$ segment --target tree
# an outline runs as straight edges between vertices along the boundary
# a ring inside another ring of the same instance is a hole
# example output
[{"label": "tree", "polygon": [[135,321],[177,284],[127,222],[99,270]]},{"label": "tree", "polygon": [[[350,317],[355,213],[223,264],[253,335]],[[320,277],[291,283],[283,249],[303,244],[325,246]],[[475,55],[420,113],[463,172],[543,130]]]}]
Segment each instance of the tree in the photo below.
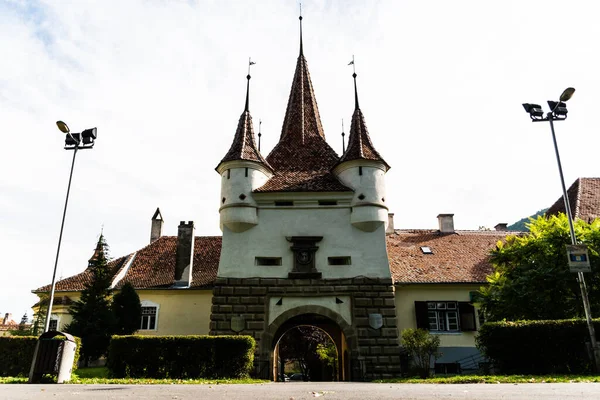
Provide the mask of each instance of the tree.
[{"label": "tree", "polygon": [[402,331],[401,337],[402,345],[407,352],[411,355],[413,364],[420,377],[425,378],[429,377],[432,357],[434,361],[442,355],[438,351],[440,344],[440,337],[436,335],[431,335],[426,329],[406,329]]},{"label": "tree", "polygon": [[[506,239],[506,243],[499,242],[490,255],[494,270],[492,274],[487,277],[488,285],[479,289],[477,301],[488,321],[509,320],[523,320],[565,319],[584,316],[580,289],[574,273],[570,272],[566,252],[566,245],[571,244],[568,221],[564,214],[547,218],[530,219],[528,226],[530,232],[521,236],[511,236]],[[575,221],[575,231],[578,242],[587,245],[592,269],[585,277],[593,315],[597,316],[600,309],[600,218],[590,224],[580,220]]]},{"label": "tree", "polygon": [[82,341],[81,356],[84,361],[84,365],[88,365],[89,361],[97,359],[106,353],[114,327],[114,316],[110,307],[111,285],[112,277],[109,272],[107,256],[108,248],[104,236],[100,235],[95,252],[89,262],[88,268],[91,272],[91,280],[85,283],[84,289],[81,293],[81,298],[72,305],[69,311],[74,320],[64,329],[69,333],[80,337]]},{"label": "tree", "polygon": [[38,294],[40,300],[37,304],[38,308],[37,309],[37,313],[34,314],[34,317],[32,329],[32,335],[37,336],[41,335],[44,331],[45,325],[44,327],[46,317],[49,299],[49,295],[45,293],[41,293],[43,294]]},{"label": "tree", "polygon": [[112,304],[112,308],[115,319],[115,325],[114,334],[123,335],[128,335],[132,334],[140,328],[141,320],[141,305],[139,297],[132,285],[127,281],[122,287],[119,293],[114,296]]}]

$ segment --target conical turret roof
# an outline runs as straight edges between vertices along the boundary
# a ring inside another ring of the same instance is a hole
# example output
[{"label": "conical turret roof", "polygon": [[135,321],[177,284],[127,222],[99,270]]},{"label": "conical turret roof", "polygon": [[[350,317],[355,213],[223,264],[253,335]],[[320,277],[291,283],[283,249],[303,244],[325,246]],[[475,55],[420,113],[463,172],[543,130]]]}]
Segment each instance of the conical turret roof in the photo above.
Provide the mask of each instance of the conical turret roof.
[{"label": "conical turret roof", "polygon": [[356,84],[356,73],[353,74],[355,89],[355,109],[352,118],[350,131],[347,149],[340,159],[339,163],[361,159],[381,162],[388,171],[390,167],[387,163],[375,149],[369,135],[364,116],[359,106]]},{"label": "conical turret roof", "polygon": [[269,164],[260,153],[256,145],[251,115],[249,111],[249,87],[250,75],[247,76],[248,81],[245,108],[240,117],[234,138],[230,148],[217,167],[218,171],[219,166],[225,162],[232,161],[243,160],[256,162],[262,164],[271,169],[272,169]]}]

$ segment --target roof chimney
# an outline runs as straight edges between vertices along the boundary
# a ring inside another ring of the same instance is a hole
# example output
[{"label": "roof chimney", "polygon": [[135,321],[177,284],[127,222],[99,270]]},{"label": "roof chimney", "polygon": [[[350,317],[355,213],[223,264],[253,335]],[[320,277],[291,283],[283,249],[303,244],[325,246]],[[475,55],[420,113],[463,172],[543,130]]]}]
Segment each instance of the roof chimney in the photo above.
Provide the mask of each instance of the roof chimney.
[{"label": "roof chimney", "polygon": [[185,224],[185,221],[181,221],[178,227],[178,233],[176,253],[176,261],[174,278],[176,287],[189,287],[192,278],[194,247],[194,224],[192,220]]},{"label": "roof chimney", "polygon": [[12,314],[10,313],[6,313],[3,320],[3,325],[7,325],[12,319]]},{"label": "roof chimney", "polygon": [[497,231],[508,231],[507,223],[499,223],[493,228]]},{"label": "roof chimney", "polygon": [[163,223],[164,221],[160,212],[160,208],[157,208],[152,218],[150,243],[154,242],[156,240],[161,236]]},{"label": "roof chimney", "polygon": [[436,217],[438,218],[439,226],[439,231],[442,233],[454,233],[453,214],[440,214]]},{"label": "roof chimney", "polygon": [[394,233],[395,230],[394,225],[394,213],[388,213],[388,225],[386,230],[386,234],[389,234]]}]

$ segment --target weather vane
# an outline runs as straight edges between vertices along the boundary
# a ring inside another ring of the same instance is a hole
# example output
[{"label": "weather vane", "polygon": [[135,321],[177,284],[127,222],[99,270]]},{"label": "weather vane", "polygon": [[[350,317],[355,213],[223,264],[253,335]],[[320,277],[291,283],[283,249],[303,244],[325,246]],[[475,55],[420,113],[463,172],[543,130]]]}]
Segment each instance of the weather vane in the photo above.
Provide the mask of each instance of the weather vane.
[{"label": "weather vane", "polygon": [[345,140],[344,123],[342,118],[342,134],[341,132],[342,140],[343,149],[342,153],[345,153]]}]

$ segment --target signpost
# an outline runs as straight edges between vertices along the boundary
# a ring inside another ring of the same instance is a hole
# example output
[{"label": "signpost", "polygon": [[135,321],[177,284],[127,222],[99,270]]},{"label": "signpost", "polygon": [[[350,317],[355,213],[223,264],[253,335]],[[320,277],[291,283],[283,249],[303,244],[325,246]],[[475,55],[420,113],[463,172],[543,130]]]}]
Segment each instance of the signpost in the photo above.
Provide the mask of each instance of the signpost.
[{"label": "signpost", "polygon": [[570,271],[575,273],[582,272],[591,272],[591,267],[590,265],[587,247],[584,245],[566,245],[567,250],[568,262],[570,269]]}]

